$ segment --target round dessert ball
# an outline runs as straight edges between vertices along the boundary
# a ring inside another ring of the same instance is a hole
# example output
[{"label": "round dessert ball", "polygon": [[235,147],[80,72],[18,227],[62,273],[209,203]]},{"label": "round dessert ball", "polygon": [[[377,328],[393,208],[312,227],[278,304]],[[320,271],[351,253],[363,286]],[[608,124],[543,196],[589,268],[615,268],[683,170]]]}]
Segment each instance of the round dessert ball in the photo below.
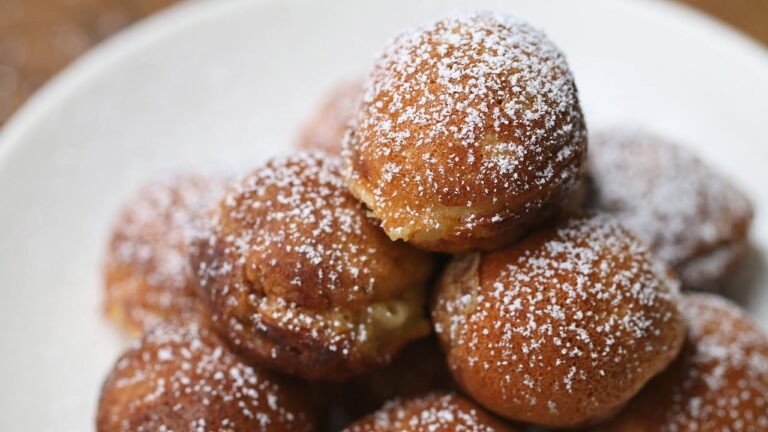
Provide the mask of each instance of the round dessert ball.
[{"label": "round dessert ball", "polygon": [[368,79],[360,107],[345,141],[345,177],[352,193],[365,203],[392,239],[402,239],[427,250],[452,253],[495,248],[510,242],[557,212],[581,178],[587,143],[587,137],[574,79],[562,53],[543,33],[516,19],[491,13],[476,14],[444,19],[400,35],[382,52]]},{"label": "round dessert ball", "polygon": [[455,387],[443,353],[435,337],[431,336],[411,343],[395,356],[390,364],[344,383],[338,388],[334,398],[344,414],[351,418],[358,418],[374,411],[388,401],[398,398],[410,398],[423,395],[438,390],[449,390]]},{"label": "round dessert ball", "polygon": [[436,331],[446,353],[448,363],[459,386],[480,404],[506,418],[547,427],[575,427],[602,420],[613,414],[674,359],[684,340],[685,325],[678,308],[678,283],[654,262],[645,246],[610,216],[598,214],[566,217],[529,235],[517,243],[501,250],[457,256],[448,266],[439,284],[433,315]]},{"label": "round dessert ball", "polygon": [[170,431],[187,431],[200,430],[221,432],[246,430],[263,431],[315,431],[311,405],[306,399],[302,386],[287,378],[244,364],[213,331],[209,330],[205,324],[192,321],[184,323],[175,320],[160,324],[149,331],[120,358],[103,386],[97,414],[97,432]]},{"label": "round dessert ball", "polygon": [[192,257],[202,294],[210,306],[215,324],[231,343],[254,361],[274,369],[309,379],[340,380],[356,375],[385,363],[405,345],[428,334],[431,328],[424,307],[424,290],[433,270],[433,257],[402,242],[391,241],[367,215],[367,211],[347,190],[340,174],[340,159],[321,153],[301,153],[275,159],[254,171],[232,187],[221,202],[210,232],[196,240]]},{"label": "round dessert ball", "polygon": [[396,400],[386,404],[382,409],[346,428],[343,432],[398,432],[402,431],[417,432],[452,432],[456,431],[471,432],[512,432],[520,430],[505,423],[489,414],[471,401],[454,393],[433,393],[422,397],[408,400]]},{"label": "round dessert ball", "polygon": [[729,301],[711,294],[688,294],[681,305],[690,329],[682,353],[669,369],[652,381],[627,407],[619,416],[597,430],[616,432],[665,432],[732,431],[755,432],[768,430],[768,338],[745,313]]},{"label": "round dessert ball", "polygon": [[194,287],[196,281],[188,259],[188,243],[206,219],[206,210],[216,203],[225,189],[224,180],[195,174],[179,174],[171,177],[153,181],[147,184],[125,203],[114,224],[104,264],[105,308],[107,315],[131,335],[136,336],[160,322],[173,317],[196,310],[199,304]]},{"label": "round dessert ball", "polygon": [[363,87],[359,80],[351,80],[339,84],[332,89],[323,102],[304,126],[301,132],[298,144],[299,148],[307,150],[319,150],[338,155],[342,152],[342,142],[348,127],[354,117],[362,95]]},{"label": "round dessert ball", "polygon": [[588,162],[588,169],[593,189],[592,204],[595,208],[612,213],[650,245],[656,257],[670,265],[678,274],[685,289],[716,290],[742,259],[747,249],[748,234],[753,212],[751,203],[743,192],[685,148],[652,133],[628,127],[614,127],[595,133],[590,140],[591,147]]}]

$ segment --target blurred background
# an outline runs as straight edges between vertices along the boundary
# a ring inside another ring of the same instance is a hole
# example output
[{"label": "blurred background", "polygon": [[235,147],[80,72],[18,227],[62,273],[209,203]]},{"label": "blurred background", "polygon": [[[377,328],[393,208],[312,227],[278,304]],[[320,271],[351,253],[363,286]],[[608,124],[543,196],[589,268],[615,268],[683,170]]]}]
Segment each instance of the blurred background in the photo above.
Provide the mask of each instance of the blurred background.
[{"label": "blurred background", "polygon": [[[0,0],[0,127],[22,103],[38,88],[61,69],[97,43],[136,21],[182,0]],[[731,25],[764,44],[768,45],[768,0],[675,0],[701,10]]]}]

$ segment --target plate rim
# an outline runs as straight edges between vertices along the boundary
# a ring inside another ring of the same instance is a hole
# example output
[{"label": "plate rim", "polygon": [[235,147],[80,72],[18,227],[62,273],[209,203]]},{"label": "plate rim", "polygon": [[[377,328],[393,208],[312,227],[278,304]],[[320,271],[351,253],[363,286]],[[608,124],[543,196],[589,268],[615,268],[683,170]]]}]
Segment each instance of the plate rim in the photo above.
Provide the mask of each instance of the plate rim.
[{"label": "plate rim", "polygon": [[[99,74],[101,70],[109,70],[111,65],[129,57],[134,52],[184,27],[239,8],[256,7],[268,2],[287,1],[298,3],[311,0],[198,0],[177,3],[155,14],[140,20],[94,46],[52,77],[17,109],[0,129],[0,168],[11,160],[14,152],[24,141],[24,136],[29,132],[50,112],[77,93],[77,89],[90,77]],[[607,7],[630,9],[652,15],[657,22],[676,20],[675,25],[698,40],[738,61],[745,66],[753,67],[768,79],[768,48],[742,31],[699,10],[684,4],[670,1],[648,0],[635,0],[627,2],[615,2],[608,0],[590,0],[595,4]]]}]

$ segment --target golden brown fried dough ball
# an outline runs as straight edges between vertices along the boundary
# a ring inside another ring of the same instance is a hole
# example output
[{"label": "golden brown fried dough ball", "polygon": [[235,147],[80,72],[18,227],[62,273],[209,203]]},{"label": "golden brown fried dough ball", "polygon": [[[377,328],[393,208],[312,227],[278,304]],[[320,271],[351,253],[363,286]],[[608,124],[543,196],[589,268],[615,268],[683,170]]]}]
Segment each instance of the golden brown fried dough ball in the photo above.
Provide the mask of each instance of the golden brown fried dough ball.
[{"label": "golden brown fried dough ball", "polygon": [[748,233],[752,218],[752,206],[748,198],[730,182],[686,149],[652,133],[630,128],[613,128],[596,133],[590,140],[591,146],[588,165],[594,191],[593,206],[616,215],[620,221],[650,243],[657,258],[669,264],[679,275],[685,288],[715,290],[738,264],[746,251]]},{"label": "golden brown fried dough ball", "polygon": [[424,395],[435,390],[449,390],[455,387],[443,353],[435,337],[431,336],[411,343],[395,356],[391,363],[381,368],[342,384],[337,392],[336,398],[344,412],[355,418],[368,414],[382,406],[385,402],[398,398],[409,398]]},{"label": "golden brown fried dough ball", "polygon": [[674,359],[682,344],[685,333],[684,321],[678,310],[678,285],[652,259],[646,247],[609,215],[584,215],[566,218],[531,234],[512,246],[496,251],[458,256],[447,268],[440,283],[433,311],[436,331],[447,354],[448,363],[459,386],[483,406],[509,419],[550,427],[571,427],[601,420],[613,414]]},{"label": "golden brown fried dough ball", "polygon": [[380,410],[348,427],[344,432],[452,432],[456,431],[467,432],[512,432],[520,430],[507,424],[487,413],[473,402],[454,393],[434,393],[419,398],[408,400],[396,400],[387,404]]},{"label": "golden brown fried dough ball", "polygon": [[557,211],[579,181],[586,150],[586,132],[573,78],[563,55],[542,32],[512,18],[487,12],[445,19],[400,35],[380,56],[368,80],[359,111],[347,138],[345,175],[352,193],[369,207],[391,239],[403,239],[425,249],[443,252],[458,252],[499,247],[516,238]]},{"label": "golden brown fried dough ball", "polygon": [[682,309],[689,325],[689,333],[681,355],[669,369],[651,382],[628,406],[620,415],[598,430],[616,432],[670,432],[727,431],[755,432],[768,430],[768,338],[744,312],[725,299],[709,294],[689,294],[684,299]]},{"label": "golden brown fried dough ball", "polygon": [[406,344],[429,333],[429,323],[424,311],[424,289],[433,269],[433,257],[402,242],[392,242],[366,214],[366,210],[347,190],[339,173],[340,159],[329,154],[301,154],[275,159],[256,170],[233,187],[222,201],[211,233],[197,241],[193,259],[199,272],[201,291],[209,304],[216,324],[229,341],[255,361],[278,370],[310,379],[338,380],[356,375],[386,362]]},{"label": "golden brown fried dough ball", "polygon": [[341,153],[343,139],[347,129],[356,113],[363,90],[362,83],[358,80],[352,80],[342,83],[333,88],[319,108],[303,127],[298,143],[299,148],[307,150],[320,150],[337,155]]},{"label": "golden brown fried dough ball", "polygon": [[187,247],[193,233],[200,228],[206,217],[206,210],[218,200],[225,189],[223,180],[202,175],[180,174],[175,176],[146,184],[136,195],[126,202],[114,225],[104,267],[104,276],[106,293],[105,308],[107,315],[126,331],[134,336],[166,319],[195,310],[198,306],[194,288],[195,280],[188,258]]},{"label": "golden brown fried dough ball", "polygon": [[287,378],[244,364],[212,330],[202,323],[172,321],[157,326],[151,330],[119,359],[103,387],[97,415],[97,428],[98,432],[177,431],[190,431],[203,430],[213,432],[252,431],[315,431],[311,409],[301,385]]}]

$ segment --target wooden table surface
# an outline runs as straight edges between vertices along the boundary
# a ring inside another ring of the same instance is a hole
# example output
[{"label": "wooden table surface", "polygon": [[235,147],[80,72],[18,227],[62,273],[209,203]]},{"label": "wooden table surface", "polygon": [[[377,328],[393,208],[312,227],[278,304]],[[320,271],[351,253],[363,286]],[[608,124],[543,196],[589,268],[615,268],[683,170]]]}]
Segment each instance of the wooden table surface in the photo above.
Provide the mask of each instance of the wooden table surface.
[{"label": "wooden table surface", "polygon": [[[44,82],[90,47],[133,22],[180,0],[0,0],[0,125]],[[768,44],[768,0],[679,0],[706,11],[749,34],[763,43]]]}]

